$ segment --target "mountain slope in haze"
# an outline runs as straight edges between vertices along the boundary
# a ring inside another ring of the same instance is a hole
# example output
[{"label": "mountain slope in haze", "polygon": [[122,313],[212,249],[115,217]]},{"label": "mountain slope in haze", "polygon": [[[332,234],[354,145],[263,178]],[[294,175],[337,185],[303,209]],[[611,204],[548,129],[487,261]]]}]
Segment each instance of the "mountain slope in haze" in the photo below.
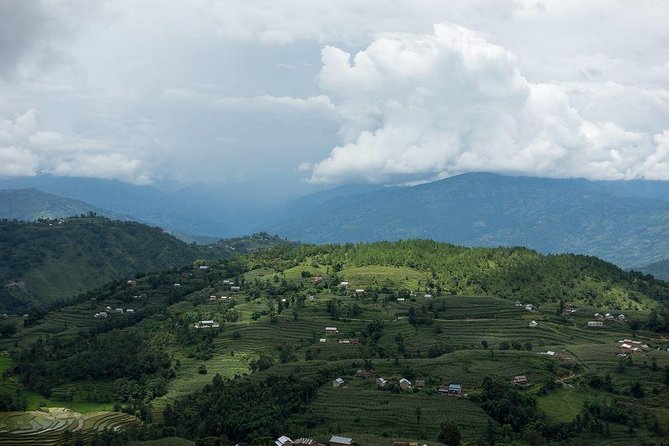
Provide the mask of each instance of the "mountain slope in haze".
[{"label": "mountain slope in haze", "polygon": [[233,228],[231,216],[235,216],[235,204],[221,196],[199,195],[196,190],[189,190],[166,192],[151,186],[138,186],[114,180],[106,180],[91,178],[57,177],[45,175],[8,179],[0,181],[0,188],[7,189],[33,188],[60,196],[89,203],[93,206],[105,209],[118,214],[131,215],[140,221],[182,234],[214,236],[218,238],[237,235],[248,232],[235,223]]},{"label": "mountain slope in haze", "polygon": [[200,253],[198,246],[188,245],[165,233],[160,229],[133,222],[121,222],[98,217],[76,217],[58,221],[45,221],[30,223],[7,221],[0,222],[0,280],[2,297],[0,304],[4,311],[17,311],[26,306],[28,301],[42,304],[60,298],[65,298],[99,286],[109,281],[132,277],[137,273],[167,269],[186,264],[197,258]]},{"label": "mountain slope in haze", "polygon": [[[478,173],[462,175],[413,187],[392,187],[340,196],[312,205],[299,206],[299,201],[286,207],[290,212],[268,217],[264,229],[291,239],[318,243],[426,238],[469,246],[526,246],[544,252],[570,252],[595,255],[623,266],[644,264],[664,258],[669,250],[669,203],[658,200],[614,194],[607,185],[578,179],[552,179],[525,177],[510,177],[493,174]],[[669,182],[656,185],[669,188]]]},{"label": "mountain slope in haze", "polygon": [[99,215],[120,220],[128,220],[132,218],[98,208],[85,202],[61,197],[31,188],[30,189],[0,190],[0,218],[7,219],[14,219],[22,221],[35,221],[39,219],[55,219],[87,214],[92,212]]},{"label": "mountain slope in haze", "polygon": [[664,280],[669,281],[669,259],[664,259],[647,265],[635,268],[633,269],[640,271],[644,273],[653,275],[657,278]]}]

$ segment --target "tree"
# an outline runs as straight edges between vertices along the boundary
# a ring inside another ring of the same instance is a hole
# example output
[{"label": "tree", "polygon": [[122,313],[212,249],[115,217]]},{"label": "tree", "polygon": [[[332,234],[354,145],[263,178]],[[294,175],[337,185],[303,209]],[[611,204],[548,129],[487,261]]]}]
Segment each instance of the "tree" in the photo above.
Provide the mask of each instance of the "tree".
[{"label": "tree", "polygon": [[417,430],[420,431],[420,426],[422,411],[420,406],[417,406],[415,409],[415,413],[417,425]]},{"label": "tree", "polygon": [[486,340],[482,340],[481,343],[481,345],[483,349],[487,350],[489,345],[487,341]]},{"label": "tree", "polygon": [[441,424],[441,428],[437,440],[449,446],[459,446],[461,442],[461,433],[457,424],[453,422],[449,421]]}]

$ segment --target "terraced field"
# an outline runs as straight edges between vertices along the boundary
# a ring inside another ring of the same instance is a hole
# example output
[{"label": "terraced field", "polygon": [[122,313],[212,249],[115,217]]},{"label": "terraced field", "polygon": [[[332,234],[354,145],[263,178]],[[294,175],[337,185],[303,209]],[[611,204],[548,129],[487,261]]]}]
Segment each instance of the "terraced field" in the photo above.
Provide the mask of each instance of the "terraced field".
[{"label": "terraced field", "polygon": [[37,411],[0,413],[0,444],[10,446],[39,445],[63,445],[67,440],[80,437],[85,444],[91,443],[94,433],[108,429],[116,431],[140,425],[141,421],[135,417],[124,413],[112,412],[100,412],[83,415],[66,409],[58,408],[51,408],[47,412]]}]

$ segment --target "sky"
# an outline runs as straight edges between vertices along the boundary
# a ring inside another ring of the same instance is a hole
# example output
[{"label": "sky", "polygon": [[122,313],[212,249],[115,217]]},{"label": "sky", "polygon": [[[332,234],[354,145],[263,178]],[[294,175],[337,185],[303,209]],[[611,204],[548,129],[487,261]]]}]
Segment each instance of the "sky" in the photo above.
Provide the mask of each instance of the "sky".
[{"label": "sky", "polygon": [[308,0],[1,0],[0,5],[0,177],[11,177],[43,174],[114,179],[140,185],[161,183],[238,185],[272,197],[299,195],[341,183],[415,184],[473,171],[565,178],[669,180],[669,14],[669,4],[661,0],[578,0],[400,0],[330,1]]}]

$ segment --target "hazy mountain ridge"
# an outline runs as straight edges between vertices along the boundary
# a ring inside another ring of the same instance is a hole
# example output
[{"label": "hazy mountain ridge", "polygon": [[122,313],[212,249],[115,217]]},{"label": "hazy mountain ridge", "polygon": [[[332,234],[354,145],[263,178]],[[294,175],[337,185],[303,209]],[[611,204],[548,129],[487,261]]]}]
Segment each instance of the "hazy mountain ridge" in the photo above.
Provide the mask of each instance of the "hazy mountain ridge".
[{"label": "hazy mountain ridge", "polygon": [[[544,252],[571,252],[595,255],[623,266],[644,264],[664,258],[669,250],[669,203],[657,199],[623,196],[609,191],[619,186],[615,183],[524,177],[510,177],[485,173],[462,175],[413,187],[395,187],[342,196],[311,206],[298,200],[287,206],[291,213],[269,221],[266,230],[293,239],[319,243],[330,242],[393,240],[411,238],[426,238],[471,246],[526,246]],[[660,183],[655,188],[666,187],[669,191],[669,183]]]},{"label": "hazy mountain ridge", "polygon": [[634,269],[642,272],[648,274],[650,274],[660,279],[664,280],[669,281],[669,259],[664,259],[647,265],[635,268]]},{"label": "hazy mountain ridge", "polygon": [[82,201],[65,198],[33,188],[27,189],[0,190],[0,218],[24,221],[35,221],[39,219],[52,219],[63,218],[85,214],[92,212],[99,215],[119,220],[132,220],[133,218],[129,216],[102,209]]}]

